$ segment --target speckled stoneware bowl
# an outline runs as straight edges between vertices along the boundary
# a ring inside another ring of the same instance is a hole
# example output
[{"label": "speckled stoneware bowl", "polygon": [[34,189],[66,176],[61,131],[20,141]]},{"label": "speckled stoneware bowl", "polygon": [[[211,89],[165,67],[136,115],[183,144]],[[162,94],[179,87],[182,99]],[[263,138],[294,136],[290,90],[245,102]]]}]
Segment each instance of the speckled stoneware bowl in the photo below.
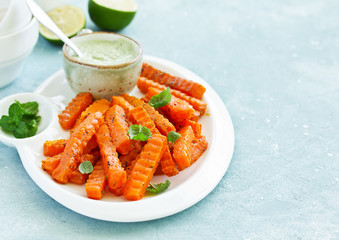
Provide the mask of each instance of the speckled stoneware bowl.
[{"label": "speckled stoneware bowl", "polygon": [[135,86],[141,71],[142,65],[142,58],[143,54],[142,47],[135,40],[120,34],[104,32],[95,32],[74,37],[71,39],[75,44],[91,40],[106,40],[110,41],[122,38],[130,42],[131,42],[137,53],[135,58],[127,62],[117,65],[97,65],[81,62],[77,58],[72,56],[72,51],[68,46],[64,45],[63,49],[64,63],[64,71],[69,84],[75,93],[86,92],[91,92],[95,99],[104,98],[110,100],[113,95],[119,95],[125,92],[130,92]]}]

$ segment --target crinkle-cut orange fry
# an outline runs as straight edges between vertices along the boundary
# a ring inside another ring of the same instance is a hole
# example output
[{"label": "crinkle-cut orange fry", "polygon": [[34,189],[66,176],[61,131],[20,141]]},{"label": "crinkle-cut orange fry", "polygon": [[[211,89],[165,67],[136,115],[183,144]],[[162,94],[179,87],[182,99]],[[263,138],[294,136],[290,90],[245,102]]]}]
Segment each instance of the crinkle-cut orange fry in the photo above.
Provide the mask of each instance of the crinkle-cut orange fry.
[{"label": "crinkle-cut orange fry", "polygon": [[195,138],[193,131],[191,127],[192,126],[186,126],[177,132],[181,135],[179,138],[173,145],[173,153],[172,155],[174,159],[177,164],[180,171],[187,167],[189,167],[191,163],[192,149],[193,143],[192,143]]},{"label": "crinkle-cut orange fry", "polygon": [[82,122],[91,114],[96,112],[100,112],[104,114],[108,109],[110,107],[110,103],[108,100],[104,99],[100,99],[95,101],[85,109],[77,119],[75,124],[73,128],[73,130]]},{"label": "crinkle-cut orange fry", "polygon": [[192,115],[190,119],[191,120],[197,122],[199,119],[201,115],[199,111],[195,111]]},{"label": "crinkle-cut orange fry", "polygon": [[60,153],[51,157],[49,157],[41,161],[42,163],[41,168],[45,171],[51,175],[56,167],[59,165],[61,157],[62,157],[62,153]]},{"label": "crinkle-cut orange fry", "polygon": [[[96,134],[98,143],[100,150],[100,154],[101,152],[103,166],[106,174],[108,188],[112,191],[117,190],[123,188],[126,182],[126,173],[122,166],[118,157],[118,153],[116,152],[116,148],[113,144],[107,124],[103,124],[98,130]],[[122,194],[122,190],[118,192]]]},{"label": "crinkle-cut orange fry", "polygon": [[161,159],[160,163],[162,171],[166,176],[170,177],[178,174],[179,172],[176,166],[176,164],[173,159],[168,146],[165,146],[165,150],[162,158]]},{"label": "crinkle-cut orange fry", "polygon": [[[42,159],[42,164],[41,166],[43,170],[44,170],[51,175],[55,168],[59,165],[61,157],[62,157],[62,153],[59,154],[52,157],[49,157],[43,160]],[[88,176],[89,175],[83,174],[81,174],[78,169],[74,169],[69,180],[69,182],[77,184],[84,184]],[[85,161],[89,161],[94,165],[98,158],[97,156],[90,154],[84,154],[86,155],[81,155],[80,160],[81,163]]]},{"label": "crinkle-cut orange fry", "polygon": [[135,123],[146,127],[150,130],[152,134],[160,134],[160,133],[156,127],[154,122],[151,119],[144,108],[141,106],[136,107],[130,111],[131,117]]},{"label": "crinkle-cut orange fry", "polygon": [[97,112],[92,114],[83,121],[75,130],[68,140],[59,165],[57,167],[53,172],[52,177],[57,181],[61,183],[67,183],[71,174],[73,170],[77,168],[78,164],[78,160],[88,142],[92,137],[103,122],[104,118],[103,113]]},{"label": "crinkle-cut orange fry", "polygon": [[108,109],[106,113],[105,118],[107,124],[110,131],[111,139],[112,137],[113,144],[116,148],[116,151],[122,154],[126,154],[133,149],[131,140],[129,137],[128,132],[129,126],[127,121],[126,120],[125,112],[124,111],[121,107],[117,105],[114,105]]},{"label": "crinkle-cut orange fry", "polygon": [[182,128],[189,125],[190,126],[191,126],[193,131],[196,138],[200,138],[201,136],[202,129],[202,125],[200,123],[190,120],[185,120],[185,121],[177,123],[175,124],[176,128],[180,130]]},{"label": "crinkle-cut orange fry", "polygon": [[132,140],[132,144],[133,148],[128,154],[124,155],[121,154],[119,157],[121,164],[125,169],[129,166],[130,166],[131,162],[137,158],[137,157],[140,153],[144,144],[141,141],[137,140]]},{"label": "crinkle-cut orange fry", "polygon": [[43,154],[48,157],[51,157],[63,152],[66,145],[67,141],[66,139],[57,139],[59,140],[46,141],[43,146]]},{"label": "crinkle-cut orange fry", "polygon": [[106,182],[106,177],[102,161],[100,160],[99,160],[94,167],[93,171],[90,174],[87,180],[85,187],[88,198],[99,200],[103,197],[104,192],[107,181]]},{"label": "crinkle-cut orange fry", "polygon": [[166,118],[157,111],[151,106],[143,101],[133,96],[131,96],[127,94],[122,94],[121,96],[129,102],[132,106],[136,107],[141,106],[144,108],[151,119],[155,124],[160,133],[166,136],[167,136],[170,131],[176,131],[176,130],[172,123]]},{"label": "crinkle-cut orange fry", "polygon": [[75,124],[76,120],[80,115],[93,101],[93,97],[91,93],[85,92],[86,93],[81,93],[77,94],[61,113],[61,114],[58,115],[59,119],[59,122],[62,128],[67,130],[72,129]]},{"label": "crinkle-cut orange fry", "polygon": [[208,143],[205,137],[206,136],[201,136],[201,138],[196,138],[193,142],[192,151],[191,164],[192,164],[199,159],[202,154],[206,151],[208,147]]},{"label": "crinkle-cut orange fry", "polygon": [[91,139],[88,142],[84,149],[83,154],[91,153],[94,150],[98,147],[97,140],[95,135],[93,135]]},{"label": "crinkle-cut orange fry", "polygon": [[[70,183],[72,183],[80,185],[85,184],[87,179],[88,179],[89,174],[82,174],[79,170],[78,168],[73,171],[69,180]],[[80,163],[82,163],[86,161],[90,161],[94,167],[98,159],[96,156],[89,154],[85,154],[80,157]]]},{"label": "crinkle-cut orange fry", "polygon": [[[57,139],[59,140],[46,141],[43,146],[43,152],[45,156],[50,157],[51,157],[58,154],[63,152],[67,143],[67,140],[65,139]],[[94,135],[87,144],[84,150],[83,154],[85,154],[89,153],[98,146],[97,144],[95,135]]]},{"label": "crinkle-cut orange fry", "polygon": [[[159,108],[160,109],[164,110],[166,114],[167,115],[174,121],[182,121],[186,119],[191,119],[192,116],[195,111],[191,105],[190,105],[185,101],[174,96],[171,97],[171,102],[163,107]],[[153,88],[149,88],[147,93],[145,97],[148,101],[155,95],[156,95],[162,92],[160,89]]]},{"label": "crinkle-cut orange fry", "polygon": [[155,134],[150,138],[142,150],[133,168],[129,178],[127,181],[124,191],[124,197],[128,200],[138,200],[142,198],[152,178],[155,171],[159,164],[160,160],[162,157],[164,152],[165,146],[167,143],[167,138],[159,134]]},{"label": "crinkle-cut orange fry", "polygon": [[198,99],[202,99],[204,93],[205,93],[206,89],[205,87],[198,83],[185,79],[178,77],[172,76],[169,74],[161,71],[145,63],[143,63],[141,74],[140,77],[145,77],[152,80],[164,85],[169,86],[172,88],[176,89],[187,94],[187,95],[192,96]]},{"label": "crinkle-cut orange fry", "polygon": [[116,105],[118,105],[123,108],[124,111],[127,117],[129,117],[130,112],[134,107],[127,101],[121,96],[113,96],[111,100],[111,106]]},{"label": "crinkle-cut orange fry", "polygon": [[[172,95],[188,102],[193,108],[201,113],[201,116],[205,112],[207,107],[207,103],[203,101],[196,98],[190,96],[180,91],[174,89],[170,89]],[[146,93],[150,87],[156,88],[162,90],[166,89],[167,86],[158,83],[152,80],[142,77],[140,77],[137,82],[137,85],[141,92]]]}]

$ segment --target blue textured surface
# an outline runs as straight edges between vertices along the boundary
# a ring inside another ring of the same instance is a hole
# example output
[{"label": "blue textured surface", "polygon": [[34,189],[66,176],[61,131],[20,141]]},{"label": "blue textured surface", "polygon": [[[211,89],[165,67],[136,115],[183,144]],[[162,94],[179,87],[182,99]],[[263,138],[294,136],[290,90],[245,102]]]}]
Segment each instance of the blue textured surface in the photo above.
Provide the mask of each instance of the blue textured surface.
[{"label": "blue textured surface", "polygon": [[[163,219],[140,223],[124,224],[107,222],[91,219],[75,213],[56,202],[48,196],[32,181],[23,168],[16,150],[0,144],[0,233],[1,239],[201,239],[339,239],[339,147],[338,143],[339,131],[339,2],[335,0],[266,1],[262,0],[233,1],[227,0],[208,1],[198,0],[192,1],[174,0],[168,1],[140,0],[138,12],[134,20],[122,33],[135,39],[143,45],[145,53],[170,60],[186,67],[202,77],[219,93],[230,113],[235,127],[235,152],[230,166],[226,174],[214,191],[199,203],[180,213]],[[32,54],[27,58],[23,72],[14,83],[0,91],[0,98],[19,92],[31,92],[50,75],[62,67],[60,48],[51,45],[40,38]],[[86,2],[72,1],[86,10]],[[96,29],[88,17],[88,27]]]}]

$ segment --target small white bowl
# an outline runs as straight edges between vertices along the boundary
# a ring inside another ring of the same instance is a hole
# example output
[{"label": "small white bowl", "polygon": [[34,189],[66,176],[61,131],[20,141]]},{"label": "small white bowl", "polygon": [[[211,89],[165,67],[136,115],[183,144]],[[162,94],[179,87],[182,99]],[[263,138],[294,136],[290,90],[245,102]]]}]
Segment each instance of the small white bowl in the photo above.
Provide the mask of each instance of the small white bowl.
[{"label": "small white bowl", "polygon": [[17,147],[26,143],[43,137],[44,134],[47,134],[48,131],[51,130],[49,126],[55,121],[57,121],[57,112],[52,103],[49,99],[44,96],[34,93],[20,93],[12,95],[3,98],[0,102],[0,116],[4,115],[8,115],[8,110],[11,104],[15,102],[16,100],[23,103],[34,101],[38,102],[39,106],[39,110],[38,115],[41,116],[41,121],[38,127],[37,135],[31,137],[16,139],[12,134],[4,132],[0,127],[0,141],[9,146],[12,147],[14,146]]},{"label": "small white bowl", "polygon": [[23,64],[23,60],[30,54],[34,47],[38,39],[39,34],[38,25],[37,21],[33,17],[29,24],[28,24],[22,29],[10,34],[0,37],[0,54],[0,88],[5,86],[12,82],[20,73],[22,69]]},{"label": "small white bowl", "polygon": [[120,34],[108,32],[94,32],[92,33],[80,35],[72,38],[72,41],[77,44],[91,40],[100,40],[113,41],[119,39],[124,39],[133,45],[136,55],[132,60],[116,65],[108,65],[92,64],[81,61],[73,56],[72,55],[68,46],[64,45],[63,50],[64,68],[67,80],[70,86],[75,93],[86,92],[90,92],[97,99],[103,98],[110,100],[112,96],[132,91],[141,73],[143,52],[140,44],[134,40],[126,36]]},{"label": "small white bowl", "polygon": [[[0,0],[0,2],[4,2],[9,4],[6,12],[3,18],[0,22],[0,36],[5,36],[5,35],[13,33],[22,29],[31,21],[32,17],[32,15],[25,2],[25,0]],[[5,4],[0,4],[0,5],[4,5]]]}]

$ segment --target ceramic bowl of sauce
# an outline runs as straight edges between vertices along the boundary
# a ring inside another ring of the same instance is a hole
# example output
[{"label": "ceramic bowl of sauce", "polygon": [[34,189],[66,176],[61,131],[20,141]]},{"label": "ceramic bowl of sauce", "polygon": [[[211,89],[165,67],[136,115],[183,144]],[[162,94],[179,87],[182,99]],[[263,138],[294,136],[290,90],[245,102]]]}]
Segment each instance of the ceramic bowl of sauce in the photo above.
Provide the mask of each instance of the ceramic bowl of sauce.
[{"label": "ceramic bowl of sauce", "polygon": [[141,71],[143,51],[139,43],[130,38],[120,34],[104,32],[95,32],[78,36],[72,38],[72,40],[82,52],[84,56],[78,57],[68,46],[64,45],[63,50],[65,74],[69,84],[75,93],[86,92],[91,92],[96,99],[103,98],[110,100],[113,95],[119,95],[125,92],[130,92],[135,86]]}]

